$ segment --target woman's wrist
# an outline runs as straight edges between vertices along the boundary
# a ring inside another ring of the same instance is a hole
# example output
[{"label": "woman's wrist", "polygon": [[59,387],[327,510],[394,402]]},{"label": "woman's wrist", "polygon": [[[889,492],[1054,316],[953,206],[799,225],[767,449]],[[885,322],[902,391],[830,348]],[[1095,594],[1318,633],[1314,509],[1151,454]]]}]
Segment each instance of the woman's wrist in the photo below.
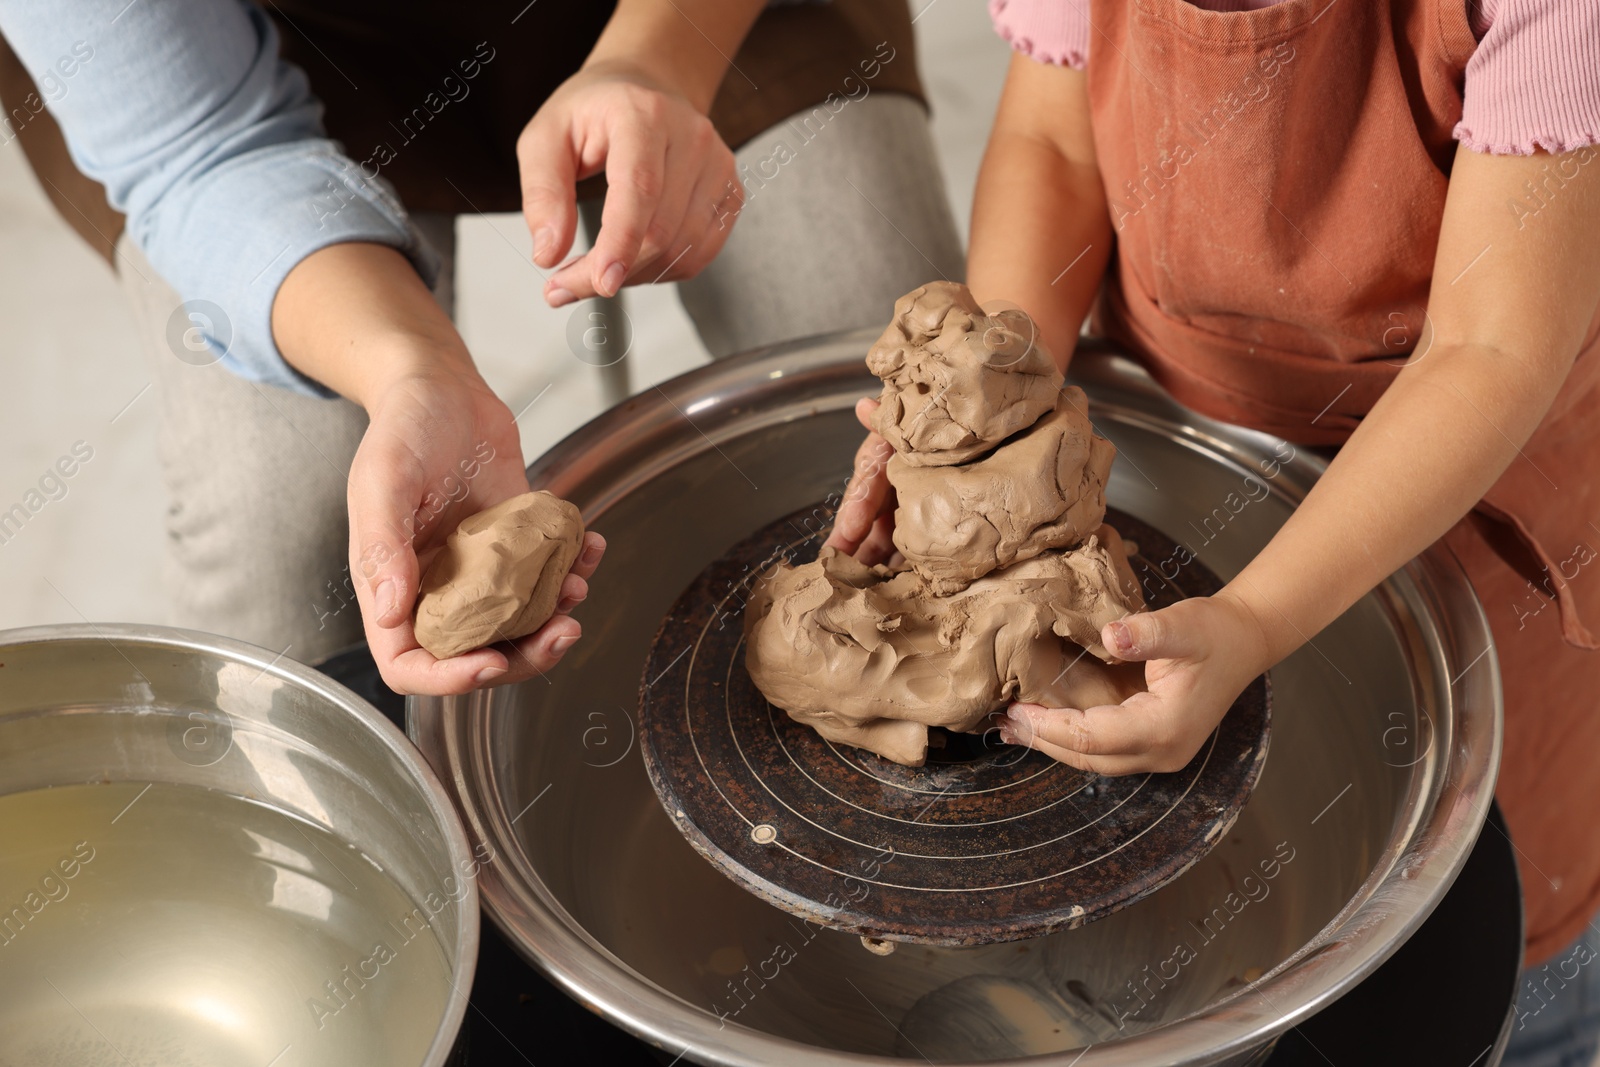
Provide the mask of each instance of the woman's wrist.
[{"label": "woman's wrist", "polygon": [[681,98],[702,115],[707,113],[721,79],[713,76],[704,68],[697,70],[685,70],[671,57],[625,53],[608,55],[592,54],[580,70],[580,77],[620,79],[641,84],[647,88]]},{"label": "woman's wrist", "polygon": [[737,49],[763,7],[762,0],[623,0],[582,67],[585,72],[641,74],[659,88],[682,96],[703,115],[707,113]]},{"label": "woman's wrist", "polygon": [[296,370],[370,411],[399,382],[427,380],[446,388],[459,385],[487,389],[455,327],[406,258],[392,247],[351,241],[316,250],[294,267],[281,285],[274,302],[272,320],[273,336],[284,359]]},{"label": "woman's wrist", "polygon": [[490,391],[460,340],[449,340],[411,334],[398,334],[390,337],[375,339],[362,346],[363,350],[350,368],[350,391],[342,394],[371,414],[398,388],[420,387],[439,393]]}]

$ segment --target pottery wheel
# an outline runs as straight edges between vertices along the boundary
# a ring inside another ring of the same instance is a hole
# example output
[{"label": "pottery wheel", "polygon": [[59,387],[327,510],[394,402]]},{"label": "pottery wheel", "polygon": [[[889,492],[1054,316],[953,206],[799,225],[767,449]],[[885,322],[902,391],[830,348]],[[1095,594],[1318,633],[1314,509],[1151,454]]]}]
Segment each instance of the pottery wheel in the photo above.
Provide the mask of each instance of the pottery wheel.
[{"label": "pottery wheel", "polygon": [[[1139,900],[1195,864],[1234,822],[1258,777],[1268,748],[1269,697],[1266,677],[1255,679],[1188,765],[1176,773],[1105,777],[1068,767],[1032,750],[1001,744],[995,731],[982,736],[933,731],[927,765],[907,768],[855,747],[830,743],[767,702],[745,671],[742,614],[752,580],[781,557],[799,564],[814,559],[833,521],[830,510],[820,505],[778,520],[736,545],[700,575],[675,602],[652,643],[641,683],[641,748],[651,781],[673,822],[700,854],[750,892],[810,922],[880,940],[965,945],[1020,939],[1081,925]],[[1152,608],[1216,591],[1222,583],[1196,560],[1174,569],[1176,543],[1133,517],[1110,508],[1106,518],[1131,544],[1133,569]]]}]

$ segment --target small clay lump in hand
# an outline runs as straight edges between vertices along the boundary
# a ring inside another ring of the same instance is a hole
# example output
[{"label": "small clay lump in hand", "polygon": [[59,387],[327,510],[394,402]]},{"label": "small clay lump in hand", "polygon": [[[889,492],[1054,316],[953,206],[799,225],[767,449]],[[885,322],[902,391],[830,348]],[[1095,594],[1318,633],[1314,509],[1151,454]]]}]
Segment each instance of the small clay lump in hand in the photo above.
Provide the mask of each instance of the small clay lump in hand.
[{"label": "small clay lump in hand", "polygon": [[555,614],[562,583],[581,550],[585,529],[578,508],[544,490],[514,497],[463,520],[428,567],[422,579],[415,617],[416,641],[438,659],[449,658],[495,642],[513,640],[535,632]]}]

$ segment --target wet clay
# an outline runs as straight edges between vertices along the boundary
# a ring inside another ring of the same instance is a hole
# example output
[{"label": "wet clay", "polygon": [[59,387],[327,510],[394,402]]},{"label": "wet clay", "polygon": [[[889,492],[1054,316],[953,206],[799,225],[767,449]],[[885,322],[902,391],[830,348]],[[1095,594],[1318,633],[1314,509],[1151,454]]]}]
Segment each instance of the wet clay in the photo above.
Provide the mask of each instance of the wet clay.
[{"label": "wet clay", "polygon": [[1056,408],[1063,377],[1051,355],[1037,339],[1032,319],[1020,310],[1004,310],[991,315],[983,311],[964,285],[941,281],[920,287],[896,301],[893,320],[868,352],[867,367],[885,382],[874,422],[876,430],[894,447],[904,465],[918,466],[966,463]]},{"label": "wet clay", "polygon": [[770,701],[830,740],[858,746],[905,765],[925,762],[930,726],[970,732],[1012,700],[1078,708],[1117,703],[1144,688],[1142,664],[1120,664],[1099,642],[1102,626],[1144,607],[1121,537],[1105,523],[1105,489],[1116,447],[1093,432],[1083,391],[1063,385],[1053,361],[1033,341],[1033,322],[1019,310],[986,315],[963,285],[940,281],[897,300],[894,320],[868,355],[868,366],[885,381],[876,427],[895,449],[885,471],[897,494],[894,541],[904,562],[871,568],[828,547],[805,566],[778,565],[755,581],[745,614],[746,664],[754,683]]},{"label": "wet clay", "polygon": [[934,467],[909,465],[898,453],[887,462],[887,477],[897,492],[894,543],[911,566],[928,579],[934,594],[945,595],[994,570],[1038,555],[1043,551],[1075,545],[1102,524],[1105,514],[1105,486],[1116,450],[1108,440],[1093,433],[1087,412],[1087,398],[1080,388],[1068,386],[1060,392],[1060,400],[1050,414],[990,454],[961,465]]},{"label": "wet clay", "polygon": [[548,492],[540,491],[514,497],[463,520],[424,573],[415,618],[417,642],[440,660],[499,641],[512,640],[534,632],[554,615],[563,580],[579,554],[585,530],[578,508]]},{"label": "wet clay", "polygon": [[868,567],[832,548],[824,548],[816,561],[797,567],[780,566],[758,581],[746,609],[746,665],[757,686],[769,700],[828,739],[865,748],[902,764],[919,765],[925,760],[929,725],[969,732],[1012,699],[1073,708],[1116,703],[1143,688],[1142,664],[1118,664],[1098,640],[1101,626],[1143,606],[1119,536],[1110,526],[1102,526],[1074,551],[1046,553],[983,577],[953,596],[935,596],[927,579],[913,570]]}]

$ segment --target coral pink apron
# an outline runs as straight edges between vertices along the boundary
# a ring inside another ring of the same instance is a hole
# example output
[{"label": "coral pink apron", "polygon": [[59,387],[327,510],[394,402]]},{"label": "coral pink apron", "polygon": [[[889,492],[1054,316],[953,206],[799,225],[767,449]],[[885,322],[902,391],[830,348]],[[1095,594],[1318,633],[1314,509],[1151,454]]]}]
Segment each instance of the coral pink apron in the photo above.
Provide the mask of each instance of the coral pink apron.
[{"label": "coral pink apron", "polygon": [[[1099,331],[1128,348],[1179,401],[1204,414],[1309,444],[1342,444],[1393,378],[1422,328],[1462,100],[1463,70],[1475,46],[1463,0],[1289,0],[1252,12],[1212,12],[1179,0],[1094,0],[1088,83],[1096,146],[1118,243],[1096,318]],[[1506,691],[1506,736],[1497,794],[1517,844],[1527,911],[1527,963],[1540,961],[1578,935],[1600,900],[1600,655],[1594,654],[1600,598],[1600,326],[1598,316],[1558,402],[1506,475],[1445,540],[1462,559],[1492,623]]]}]

